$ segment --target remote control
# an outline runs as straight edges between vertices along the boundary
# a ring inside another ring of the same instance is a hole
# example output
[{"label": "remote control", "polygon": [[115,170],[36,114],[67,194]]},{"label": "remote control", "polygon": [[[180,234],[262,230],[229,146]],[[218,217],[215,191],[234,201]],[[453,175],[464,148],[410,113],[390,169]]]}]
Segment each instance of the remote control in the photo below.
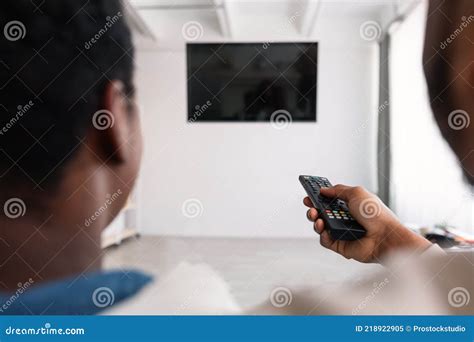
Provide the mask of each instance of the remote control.
[{"label": "remote control", "polygon": [[301,183],[318,212],[318,217],[322,218],[325,224],[325,229],[327,229],[332,239],[337,240],[343,240],[350,241],[362,238],[366,233],[366,231],[350,214],[346,203],[339,199],[332,199],[320,195],[320,187],[331,187],[331,185],[327,178],[314,176],[300,175],[299,179]]}]

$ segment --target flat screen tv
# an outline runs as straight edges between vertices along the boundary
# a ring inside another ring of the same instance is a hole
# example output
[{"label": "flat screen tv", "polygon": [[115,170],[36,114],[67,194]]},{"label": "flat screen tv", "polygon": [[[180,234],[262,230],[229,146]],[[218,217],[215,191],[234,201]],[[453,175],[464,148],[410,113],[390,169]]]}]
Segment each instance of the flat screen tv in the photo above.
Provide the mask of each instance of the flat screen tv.
[{"label": "flat screen tv", "polygon": [[187,72],[188,122],[239,122],[272,121],[275,113],[286,113],[292,121],[316,122],[317,101],[318,47],[317,43],[225,43],[221,44],[187,43]]}]

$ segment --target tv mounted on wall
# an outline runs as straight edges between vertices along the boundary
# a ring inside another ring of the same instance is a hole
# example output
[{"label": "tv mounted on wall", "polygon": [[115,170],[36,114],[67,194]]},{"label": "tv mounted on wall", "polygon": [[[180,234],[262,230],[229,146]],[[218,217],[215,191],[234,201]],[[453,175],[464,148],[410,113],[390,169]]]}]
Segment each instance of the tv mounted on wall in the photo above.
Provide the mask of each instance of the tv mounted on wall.
[{"label": "tv mounted on wall", "polygon": [[293,122],[297,121],[316,122],[317,105],[318,43],[267,43],[187,43],[188,122],[241,122],[272,121],[275,113],[286,113]]}]

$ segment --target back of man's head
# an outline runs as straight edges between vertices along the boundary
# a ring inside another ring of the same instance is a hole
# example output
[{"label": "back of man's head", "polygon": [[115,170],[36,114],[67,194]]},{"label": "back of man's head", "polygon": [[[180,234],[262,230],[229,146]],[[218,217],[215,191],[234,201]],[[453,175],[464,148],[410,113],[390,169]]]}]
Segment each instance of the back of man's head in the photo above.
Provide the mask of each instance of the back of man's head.
[{"label": "back of man's head", "polygon": [[3,34],[0,38],[0,183],[35,188],[45,188],[56,183],[64,166],[81,146],[81,142],[88,130],[93,124],[93,116],[101,107],[102,93],[106,84],[112,80],[121,80],[125,86],[125,91],[129,96],[133,91],[133,48],[130,31],[125,21],[123,9],[119,0],[50,0],[39,2],[27,0],[2,0],[0,4],[0,28]]},{"label": "back of man's head", "polygon": [[424,57],[424,65],[432,108],[437,122],[443,135],[456,154],[462,166],[467,179],[470,183],[474,184],[474,124],[473,120],[474,106],[474,0],[457,0],[453,1],[439,0],[431,0],[428,17]]}]

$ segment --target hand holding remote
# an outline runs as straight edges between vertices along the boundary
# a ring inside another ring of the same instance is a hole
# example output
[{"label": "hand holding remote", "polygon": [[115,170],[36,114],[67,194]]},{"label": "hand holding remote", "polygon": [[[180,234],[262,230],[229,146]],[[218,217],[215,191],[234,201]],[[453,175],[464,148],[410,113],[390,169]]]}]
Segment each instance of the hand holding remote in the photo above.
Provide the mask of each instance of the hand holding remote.
[{"label": "hand holding remote", "polygon": [[380,262],[386,255],[392,251],[404,249],[423,251],[431,245],[429,241],[418,235],[402,225],[390,209],[385,206],[378,197],[361,187],[352,187],[344,185],[338,185],[328,188],[321,188],[321,195],[330,198],[339,198],[345,201],[351,214],[367,231],[366,235],[361,239],[353,241],[349,241],[333,240],[325,229],[323,220],[318,217],[318,213],[311,201],[307,196],[304,200],[304,204],[310,208],[307,213],[307,218],[314,222],[314,229],[320,236],[320,241],[321,245],[336,252],[349,259],[354,259],[363,262]]}]

